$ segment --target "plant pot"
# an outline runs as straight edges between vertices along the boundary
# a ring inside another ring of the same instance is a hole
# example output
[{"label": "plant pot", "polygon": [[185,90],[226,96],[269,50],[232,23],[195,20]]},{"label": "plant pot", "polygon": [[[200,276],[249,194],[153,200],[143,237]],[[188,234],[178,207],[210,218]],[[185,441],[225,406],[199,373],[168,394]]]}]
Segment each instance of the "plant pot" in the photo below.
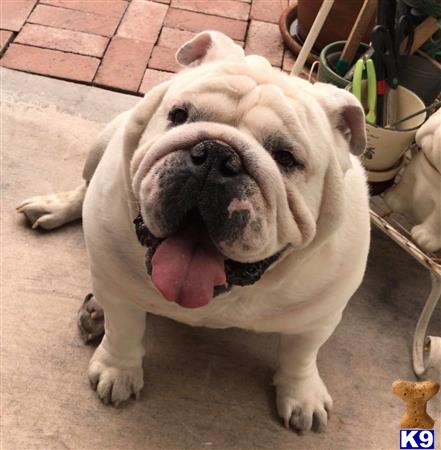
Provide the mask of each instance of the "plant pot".
[{"label": "plant pot", "polygon": [[[418,129],[424,122],[426,118],[426,112],[425,112],[398,125],[397,128],[389,129],[377,126],[370,123],[366,123],[367,140],[367,146],[365,152],[361,155],[361,159],[366,169],[372,172],[382,172],[387,171],[394,167],[412,142]],[[406,88],[399,86],[397,90],[397,118],[404,117],[425,108],[424,104],[418,96]],[[370,181],[376,181],[371,177]]]},{"label": "plant pot", "polygon": [[[293,32],[293,27],[297,22],[297,4],[295,1],[294,4],[286,9],[285,9],[280,18],[279,23],[279,28],[284,42],[287,48],[291,51],[293,55],[298,55],[302,49],[303,41],[300,41],[295,31]],[[318,60],[318,52],[316,55],[313,48],[311,52],[307,58],[307,63],[311,65]]]},{"label": "plant pot", "polygon": [[[336,41],[347,40],[363,4],[365,0],[336,0],[319,34],[314,47],[319,51],[327,45]],[[298,36],[302,42],[304,42],[324,0],[297,0],[297,18],[298,22],[297,31]],[[375,22],[374,16],[361,40],[365,42],[369,42],[371,32]]]},{"label": "plant pot", "polygon": [[[388,188],[392,186],[395,177],[401,169],[403,161],[403,155],[412,142],[418,129],[424,122],[426,118],[426,111],[417,116],[407,120],[393,129],[389,129],[366,123],[367,141],[366,149],[360,158],[364,167],[365,167],[370,188],[371,195],[378,195]],[[420,110],[425,106],[421,99],[415,94],[402,86],[399,86],[397,91],[398,109],[398,114],[397,118],[404,117]]]},{"label": "plant pot", "polygon": [[[307,62],[310,64],[317,60],[321,50],[327,45],[333,42],[347,39],[364,1],[362,0],[336,0],[319,34],[312,51],[308,57]],[[292,3],[282,14],[279,23],[280,30],[284,41],[287,47],[292,51],[294,55],[298,55],[314,21],[322,4],[322,0],[299,0]],[[370,42],[370,34],[375,22],[375,18],[373,18],[366,32],[363,37],[362,41],[366,42]]]},{"label": "plant pot", "polygon": [[[323,82],[333,84],[338,87],[343,88],[347,87],[350,83],[350,82],[335,72],[335,64],[338,60],[345,45],[346,41],[338,41],[327,45],[320,53],[319,66],[318,71],[317,80]],[[354,61],[356,61],[369,47],[367,44],[361,43],[357,51]]]},{"label": "plant pot", "polygon": [[405,64],[400,72],[400,84],[409,89],[420,97],[427,106],[433,102],[441,92],[441,69],[430,61],[417,55],[411,55],[406,60]]}]

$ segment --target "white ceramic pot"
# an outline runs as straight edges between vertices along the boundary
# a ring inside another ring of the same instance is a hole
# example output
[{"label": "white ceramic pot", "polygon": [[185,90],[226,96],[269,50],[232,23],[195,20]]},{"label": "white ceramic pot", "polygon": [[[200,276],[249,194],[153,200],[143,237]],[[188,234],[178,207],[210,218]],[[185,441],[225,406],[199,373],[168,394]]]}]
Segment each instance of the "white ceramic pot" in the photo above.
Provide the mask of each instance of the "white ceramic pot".
[{"label": "white ceramic pot", "polygon": [[[399,160],[412,142],[418,129],[424,122],[426,118],[425,112],[400,124],[396,128],[390,129],[381,127],[368,123],[366,124],[367,132],[367,146],[365,152],[360,156],[363,164],[367,170],[369,181],[379,181],[379,177],[372,174],[375,172],[382,172],[380,178],[384,180],[393,178],[400,168]],[[411,91],[399,85],[396,93],[397,103],[397,120],[425,108],[425,106],[421,99]],[[384,178],[385,175],[390,178]]]}]

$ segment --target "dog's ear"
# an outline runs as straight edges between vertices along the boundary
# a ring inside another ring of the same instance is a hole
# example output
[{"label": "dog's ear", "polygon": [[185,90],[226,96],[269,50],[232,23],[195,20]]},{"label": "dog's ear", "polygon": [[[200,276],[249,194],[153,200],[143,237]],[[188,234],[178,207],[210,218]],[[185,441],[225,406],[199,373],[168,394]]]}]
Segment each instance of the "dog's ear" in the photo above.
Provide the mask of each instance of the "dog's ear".
[{"label": "dog's ear", "polygon": [[355,155],[360,155],[364,151],[366,144],[366,137],[365,116],[363,108],[357,98],[349,92],[329,84],[321,83],[315,83],[313,89],[320,103],[324,109],[334,129],[341,133],[344,139],[348,142],[351,153]]},{"label": "dog's ear", "polygon": [[176,61],[183,66],[196,66],[206,62],[222,59],[239,59],[244,58],[244,50],[225,34],[215,31],[205,31],[198,34],[192,39],[179,48],[176,54]]}]

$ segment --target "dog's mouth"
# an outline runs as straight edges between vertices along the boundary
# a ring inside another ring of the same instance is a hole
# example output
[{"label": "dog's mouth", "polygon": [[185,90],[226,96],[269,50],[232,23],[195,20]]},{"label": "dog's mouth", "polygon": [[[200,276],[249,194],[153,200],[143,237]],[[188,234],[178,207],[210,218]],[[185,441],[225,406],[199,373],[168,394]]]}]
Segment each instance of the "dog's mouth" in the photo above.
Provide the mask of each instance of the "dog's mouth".
[{"label": "dog's mouth", "polygon": [[249,263],[238,262],[227,258],[219,251],[210,238],[204,222],[197,209],[189,212],[178,231],[165,239],[161,239],[154,236],[145,225],[140,213],[134,221],[137,237],[140,243],[147,248],[146,257],[146,267],[154,285],[167,300],[175,302],[186,308],[196,308],[208,304],[212,298],[231,289],[233,285],[244,286],[253,284],[259,280],[264,273],[283,254],[282,250],[271,256],[257,262]]}]

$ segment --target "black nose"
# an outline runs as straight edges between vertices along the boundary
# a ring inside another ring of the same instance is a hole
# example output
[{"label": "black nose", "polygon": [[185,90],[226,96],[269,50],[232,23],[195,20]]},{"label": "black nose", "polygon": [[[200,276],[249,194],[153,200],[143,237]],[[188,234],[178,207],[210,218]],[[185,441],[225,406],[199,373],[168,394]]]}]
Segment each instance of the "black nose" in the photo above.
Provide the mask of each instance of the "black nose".
[{"label": "black nose", "polygon": [[190,157],[193,164],[207,170],[215,171],[225,177],[229,177],[237,175],[242,172],[242,164],[239,155],[228,144],[215,140],[207,140],[199,143],[190,150]]}]

